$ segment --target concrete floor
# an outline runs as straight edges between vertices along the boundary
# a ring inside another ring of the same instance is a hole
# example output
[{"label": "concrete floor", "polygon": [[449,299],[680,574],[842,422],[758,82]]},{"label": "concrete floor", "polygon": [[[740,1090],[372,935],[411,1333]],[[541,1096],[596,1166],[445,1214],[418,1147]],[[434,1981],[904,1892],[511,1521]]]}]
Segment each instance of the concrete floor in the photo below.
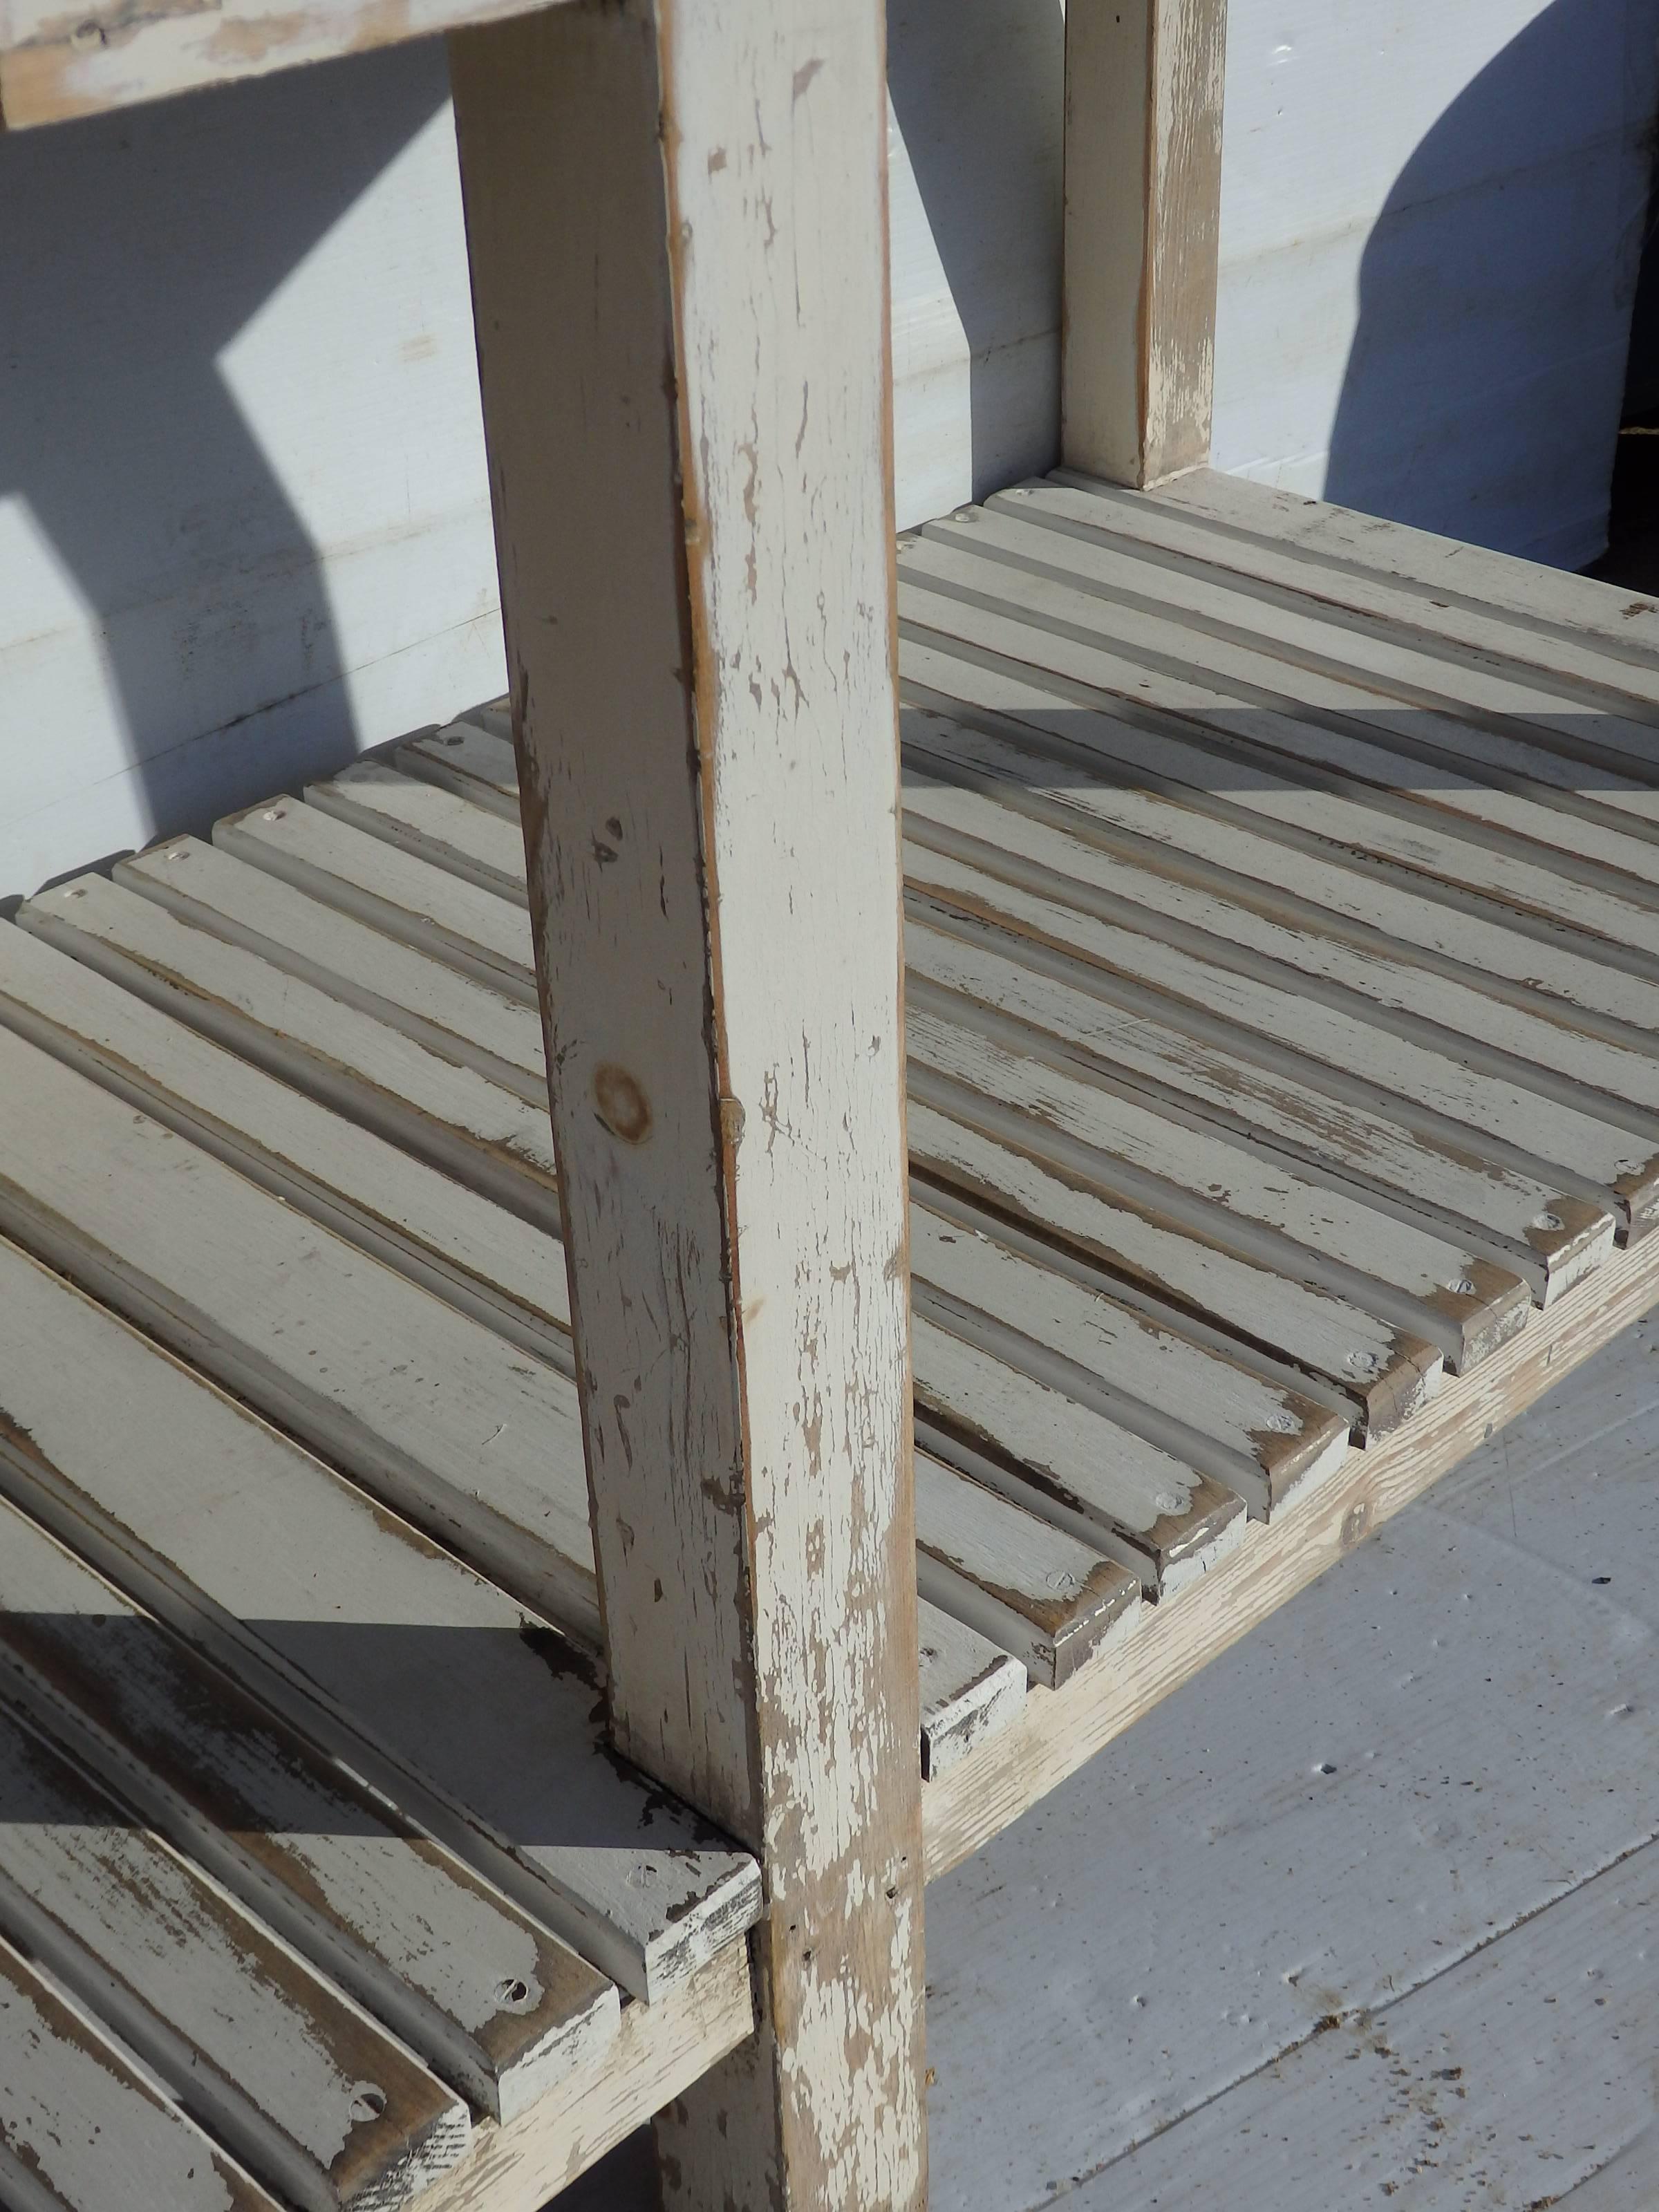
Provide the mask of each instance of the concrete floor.
[{"label": "concrete floor", "polygon": [[[1659,2204],[1659,1321],[1637,1328],[928,1895],[930,2138],[935,2212],[1127,2212],[1212,2204],[1229,2212],[1459,2212],[1569,2203],[1572,2212],[1631,2212]],[[648,2156],[630,2144],[560,2202],[574,2212],[641,2212],[652,2203]]]}]

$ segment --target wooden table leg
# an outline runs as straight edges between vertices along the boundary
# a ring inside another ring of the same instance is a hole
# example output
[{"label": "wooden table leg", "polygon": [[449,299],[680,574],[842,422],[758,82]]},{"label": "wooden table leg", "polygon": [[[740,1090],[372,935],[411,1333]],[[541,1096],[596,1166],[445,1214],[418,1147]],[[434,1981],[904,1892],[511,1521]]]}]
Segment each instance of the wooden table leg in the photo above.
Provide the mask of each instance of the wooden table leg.
[{"label": "wooden table leg", "polygon": [[1146,486],[1209,459],[1217,279],[1226,0],[1070,0],[1066,12],[1062,450],[1065,465],[1128,485]]},{"label": "wooden table leg", "polygon": [[666,2201],[685,2206],[911,2208],[925,2199],[921,2086],[921,1873],[908,1361],[881,7],[873,0],[659,0],[658,7],[577,3],[452,40],[485,411],[617,1744],[762,1854],[769,1907],[756,1951],[763,2033],[659,2124]]}]

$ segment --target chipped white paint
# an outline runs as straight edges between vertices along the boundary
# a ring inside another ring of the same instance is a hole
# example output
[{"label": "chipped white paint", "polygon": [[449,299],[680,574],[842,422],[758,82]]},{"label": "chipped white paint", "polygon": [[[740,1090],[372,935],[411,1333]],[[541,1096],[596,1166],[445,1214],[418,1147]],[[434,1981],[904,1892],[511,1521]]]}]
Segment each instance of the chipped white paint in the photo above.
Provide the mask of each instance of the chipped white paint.
[{"label": "chipped white paint", "polygon": [[278,799],[227,817],[215,825],[214,845],[289,882],[319,899],[532,1006],[536,1003],[533,951],[528,917],[513,903],[428,866],[418,858],[313,808]]},{"label": "chipped white paint", "polygon": [[[0,929],[0,1021],[336,1231],[540,1358],[569,1369],[568,1308],[562,1248],[555,1237],[167,1017],[98,972],[21,929]],[[58,930],[55,941],[67,946],[76,939]]]},{"label": "chipped white paint", "polygon": [[560,1221],[556,1167],[545,1112],[510,1091],[257,955],[178,921],[155,903],[100,877],[88,876],[41,894],[18,912],[21,926],[60,945],[162,1008],[556,1235]]},{"label": "chipped white paint", "polygon": [[1071,0],[1066,9],[1065,259],[1061,441],[1067,463],[1124,483],[1146,484],[1208,459],[1220,211],[1222,94],[1226,15],[1224,0]]},{"label": "chipped white paint", "polygon": [[[592,1662],[523,1607],[12,1247],[0,1245],[7,1327],[0,1334],[0,1485],[53,1533],[313,1735],[631,1991],[651,1995],[676,1984],[752,1923],[760,1899],[754,1863],[615,1761],[606,1746]],[[82,1380],[75,1394],[59,1387],[66,1369]]]},{"label": "chipped white paint", "polygon": [[508,2118],[605,2049],[617,2033],[619,2010],[615,1986],[390,1811],[196,1657],[12,1506],[0,1504],[0,1662],[8,1691],[167,1836],[422,2054],[435,2070],[497,2118]]},{"label": "chipped white paint", "polygon": [[825,12],[805,0],[555,12],[451,45],[515,714],[605,1613],[612,1723],[621,1746],[757,1844],[767,1863],[769,1917],[759,1954],[766,2016],[757,2051],[711,2078],[671,2126],[676,2200],[912,2206],[923,2199],[914,1571],[908,1403],[884,264],[884,111],[879,9],[869,0]]},{"label": "chipped white paint", "polygon": [[21,2212],[107,2212],[118,2203],[128,2212],[277,2212],[276,2203],[221,2152],[76,2012],[34,1967],[0,1941],[0,2196]]},{"label": "chipped white paint", "polygon": [[406,2052],[33,1733],[0,1712],[0,1929],[112,2026],[186,2109],[266,2182],[309,2212],[385,2212],[458,2162],[471,2131],[465,2106]]},{"label": "chipped white paint", "polygon": [[923,1600],[919,1604],[919,1652],[922,1771],[925,1780],[933,1778],[969,1754],[982,1741],[1014,1721],[1022,1707],[1028,1681],[1024,1668],[989,1638]]},{"label": "chipped white paint", "polygon": [[381,929],[360,922],[270,873],[194,838],[168,841],[115,867],[115,881],[155,901],[177,918],[240,945],[411,1036],[442,1058],[468,1066],[539,1108],[545,1104],[546,1087],[539,1018],[533,1006],[404,944]]},{"label": "chipped white paint", "polygon": [[270,1196],[191,1144],[1,1028],[0,1078],[12,1103],[0,1173],[0,1226],[216,1379],[315,1445],[384,1499],[590,1644],[599,1635],[576,1391],[569,1381]]}]

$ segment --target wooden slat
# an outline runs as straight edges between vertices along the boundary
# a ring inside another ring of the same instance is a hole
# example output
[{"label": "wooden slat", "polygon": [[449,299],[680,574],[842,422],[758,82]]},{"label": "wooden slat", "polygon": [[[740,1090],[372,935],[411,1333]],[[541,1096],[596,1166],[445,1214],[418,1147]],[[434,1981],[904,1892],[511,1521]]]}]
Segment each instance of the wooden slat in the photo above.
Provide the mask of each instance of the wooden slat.
[{"label": "wooden slat", "polygon": [[355,920],[280,878],[198,840],[181,837],[116,865],[115,881],[160,903],[176,917],[256,953],[285,971],[401,1030],[443,1059],[470,1067],[540,1109],[547,1097],[540,1022],[534,1007]]},{"label": "wooden slat", "polygon": [[1020,1662],[1030,1678],[1054,1686],[1066,1679],[1090,1654],[1129,1632],[1139,1610],[1140,1578],[1100,1551],[919,1450],[915,1461],[919,1586],[921,1598],[978,1631]]},{"label": "wooden slat", "polygon": [[919,1604],[921,1766],[924,1780],[932,1780],[969,1755],[981,1741],[1014,1723],[1023,1703],[1028,1682],[1025,1669],[994,1642],[923,1599]]},{"label": "wooden slat", "polygon": [[226,817],[214,827],[215,845],[272,873],[322,902],[498,988],[528,1006],[536,1006],[533,955],[528,918],[510,902],[434,870],[419,859],[314,808],[280,799]]},{"label": "wooden slat", "polygon": [[403,2050],[32,1731],[0,1711],[0,1929],[113,2027],[187,2112],[271,2187],[310,2212],[368,2211],[414,2195],[459,2160],[471,2130],[465,2106]]},{"label": "wooden slat", "polygon": [[1046,1036],[1071,1060],[1270,1146],[1310,1170],[1335,1175],[1351,1194],[1380,1202],[1423,1226],[1455,1227],[1474,1253],[1523,1277],[1541,1300],[1557,1293],[1609,1255],[1614,1224],[1607,1209],[1560,1195],[1519,1169],[1476,1156],[1473,1146],[1440,1141],[1198,1038],[1165,1028],[1159,1019],[1077,990],[1067,978],[1042,973],[1034,952],[970,916],[933,908],[908,929],[907,942],[912,971],[958,995],[957,1019],[974,1020],[981,1005]]},{"label": "wooden slat", "polygon": [[1242,1540],[1245,1503],[1174,1455],[987,1349],[967,1325],[923,1294],[915,1303],[912,1326],[918,1412],[924,1416],[931,1450],[1135,1571],[1151,1596],[1171,1595]]},{"label": "wooden slat", "polygon": [[398,745],[392,757],[404,774],[427,779],[516,823],[521,815],[517,768],[508,727],[501,732],[488,726],[475,716],[469,715],[429,734]]},{"label": "wooden slat", "polygon": [[495,2118],[510,2118],[605,2049],[617,2033],[620,2013],[614,1985],[310,1747],[9,1505],[0,1504],[0,1664],[6,1688],[182,1852],[198,1862],[423,2057],[437,2073]]},{"label": "wooden slat", "polygon": [[[1040,676],[1082,706],[1104,709],[1109,720],[1159,732],[1154,750],[1162,774],[1196,789],[1224,793],[1227,805],[1261,817],[1283,839],[1308,838],[1339,848],[1576,951],[1610,957],[1650,978],[1659,970],[1659,915],[1638,884],[1621,893],[1611,875],[1582,883],[1541,848],[1528,857],[1516,848],[1442,829],[1421,809],[1407,818],[1373,803],[1339,775],[1283,758],[1251,738],[1269,726],[1269,709],[1227,699],[1184,672],[1191,661],[1133,657],[1102,637],[1090,599],[1061,586],[921,538],[901,559],[901,611],[908,623]],[[1096,724],[1079,722],[1077,742],[1094,745],[1102,735]],[[1286,715],[1278,733],[1291,745],[1303,727]],[[1138,748],[1109,731],[1112,752]]]},{"label": "wooden slat", "polygon": [[326,781],[307,786],[306,803],[517,904],[528,904],[523,834],[516,823],[436,783],[405,775],[382,762],[362,762]]},{"label": "wooden slat", "polygon": [[7,1030],[0,1030],[0,1075],[9,1098],[7,1142],[0,1161],[0,1228],[317,1449],[410,1519],[595,1647],[599,1619],[578,1404],[573,1383],[226,1168],[210,1156]]},{"label": "wooden slat", "polygon": [[[1354,940],[1395,957],[1404,953],[1431,970],[1641,1051],[1659,1018],[1659,986],[1608,961],[1607,949],[1542,933],[1523,915],[1490,915],[1423,880],[1409,884],[1354,851],[1339,852],[1247,813],[1198,782],[1176,782],[1159,765],[1182,756],[1183,745],[1069,701],[1042,673],[913,638],[907,647],[907,732],[933,759],[982,733],[1031,754],[1028,792],[1002,802],[1072,828],[1067,811],[1146,839],[1196,862],[1209,880],[1222,878],[1237,895],[1262,897],[1322,933],[1335,918]],[[1222,781],[1206,763],[1208,781]]]},{"label": "wooden slat", "polygon": [[[921,1309],[1083,1405],[1091,1405],[1266,1510],[1305,1481],[1317,1481],[1340,1464],[1348,1449],[1347,1422],[1308,1398],[1280,1388],[1114,1299],[1103,1288],[1074,1279],[988,1217],[942,1194],[911,1205],[912,1294]],[[926,1366],[917,1356],[918,1389],[927,1396]]]},{"label": "wooden slat", "polygon": [[[907,746],[906,817],[908,837],[1037,890],[1141,929],[1156,927],[1172,944],[1346,1010],[1382,1030],[1462,1055],[1469,1065],[1523,1081],[1569,1104],[1606,1114],[1611,1099],[1638,1110],[1626,1123],[1634,1131],[1659,1131],[1659,1068],[1647,1053],[1591,1035],[1535,993],[1524,1007],[1492,997],[1488,990],[1425,966],[1404,946],[1359,943],[1333,920],[1310,922],[1286,902],[1167,854],[1148,839],[1115,831],[1091,792],[1066,793],[1063,769],[998,737],[918,718]],[[1053,787],[1057,803],[1049,811],[1044,787]]]},{"label": "wooden slat", "polygon": [[[1160,490],[1160,501],[1240,543],[1245,557],[1284,551],[1304,576],[1348,605],[1378,582],[1406,597],[1418,622],[1462,636],[1472,617],[1493,621],[1498,630],[1469,639],[1551,669],[1626,682],[1645,700],[1659,697],[1659,602],[1589,579],[1377,518],[1206,471],[1197,471]],[[1570,663],[1562,658],[1564,647],[1583,657]]]},{"label": "wooden slat", "polygon": [[15,130],[97,113],[424,36],[457,25],[482,23],[519,11],[524,0],[346,0],[319,8],[295,0],[224,0],[208,10],[174,1],[135,18],[119,0],[94,0],[70,20],[49,0],[10,0],[0,23],[0,126]]},{"label": "wooden slat", "polygon": [[20,2212],[279,2212],[275,2200],[213,2144],[74,2008],[35,1966],[0,1940],[0,2201]]},{"label": "wooden slat", "polygon": [[[1275,1281],[1309,1284],[1352,1299],[1356,1308],[1439,1346],[1455,1370],[1474,1365],[1523,1325],[1529,1298],[1524,1283],[1456,1244],[1352,1195],[1301,1177],[1255,1146],[1164,1099],[1147,1099],[1068,1057],[1062,1045],[919,980],[913,982],[908,1025],[915,1113],[928,1172],[956,1179],[966,1158],[970,1182],[987,1170],[963,1148],[974,1132],[988,1132],[1018,1176],[1022,1159],[1059,1176],[1068,1188],[1125,1200],[1251,1259]],[[1364,1344],[1340,1362],[1352,1388],[1388,1373],[1383,1350]],[[1258,1316],[1265,1334],[1294,1357],[1297,1340],[1272,1309]],[[1059,1199],[1063,1235],[1088,1239],[1088,1215]],[[1024,1177],[1010,1188],[1031,1219],[1042,1223],[1047,1199],[1026,1198]],[[929,1117],[935,1109],[968,1134],[940,1136]]]},{"label": "wooden slat", "polygon": [[1528,1174],[1546,1189],[1606,1209],[1629,1233],[1641,1234],[1659,1213],[1659,1116],[1624,1109],[1620,1122],[1596,1111],[1593,1097],[1572,1103],[1466,1066],[1454,1049],[1438,1050],[1378,1029],[1347,1008],[1319,1001],[1291,982],[1278,985],[1171,943],[1152,917],[1098,916],[1085,905],[1030,890],[964,860],[912,847],[907,853],[913,912],[969,916],[1005,933],[1012,954],[1113,1004],[1156,1016],[1172,1030],[1219,1047],[1366,1111],[1383,1115],[1425,1139]]},{"label": "wooden slat", "polygon": [[561,1227],[557,1173],[547,1112],[465,1066],[456,1066],[387,1024],[282,970],[265,958],[177,921],[155,902],[95,875],[40,894],[18,911],[19,922],[184,1021],[555,1235]]},{"label": "wooden slat", "polygon": [[1031,1687],[1018,1723],[927,1790],[925,1806],[930,1879],[981,1846],[1063,1779],[1455,1465],[1474,1446],[1556,1386],[1564,1376],[1659,1301],[1659,1240],[1648,1239],[1617,1255],[1600,1274],[1554,1303],[1474,1373],[1449,1381],[1417,1419],[1266,1526],[1253,1523],[1243,1546],[1178,1604],[1147,1610],[1130,1644],[1079,1669],[1059,1692]]},{"label": "wooden slat", "polygon": [[[1255,592],[1203,565],[1157,558],[1051,515],[1031,499],[1004,494],[986,507],[927,526],[927,536],[1083,594],[1100,636],[1141,656],[1164,657],[1178,633],[1186,665],[1224,695],[1267,710],[1240,727],[1240,735],[1403,796],[1412,806],[1447,812],[1635,874],[1651,886],[1659,864],[1652,842],[1659,817],[1654,727],[1551,691],[1526,673],[1433,653],[1420,639],[1382,637],[1343,624],[1289,595]],[[1574,753],[1579,746],[1600,762],[1623,763],[1591,774]]]},{"label": "wooden slat", "polygon": [[[570,1371],[568,1294],[562,1249],[557,1239],[199,1035],[44,939],[15,927],[0,930],[0,1021],[306,1213],[530,1352]],[[76,941],[59,930],[58,945]]]},{"label": "wooden slat", "polygon": [[526,1610],[131,1330],[10,1247],[0,1246],[6,1328],[0,1332],[0,1484],[32,1516],[210,1658],[227,1668],[630,1991],[652,1995],[681,1981],[750,1923],[760,1902],[755,1864],[617,1761],[605,1738],[592,1662]]}]

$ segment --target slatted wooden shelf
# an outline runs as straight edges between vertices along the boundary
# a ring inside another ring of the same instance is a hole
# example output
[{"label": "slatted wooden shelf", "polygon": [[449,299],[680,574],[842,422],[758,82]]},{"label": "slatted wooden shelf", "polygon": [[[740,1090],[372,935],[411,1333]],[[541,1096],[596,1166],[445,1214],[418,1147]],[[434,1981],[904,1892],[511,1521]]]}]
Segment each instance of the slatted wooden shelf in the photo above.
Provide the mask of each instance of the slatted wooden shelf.
[{"label": "slatted wooden shelf", "polygon": [[[754,1862],[611,1759],[603,1729],[600,1622],[512,744],[502,710],[486,707],[345,772],[29,899],[0,934],[0,2039],[29,2057],[0,2069],[0,2202],[94,2203],[104,2136],[118,2134],[156,2203],[191,2203],[185,2167],[234,2203],[532,2205],[747,2036],[752,2022],[744,1937],[760,1905]],[[929,1872],[973,1850],[1659,1295],[1659,657],[1620,629],[1601,590],[1569,582],[1540,605],[1531,571],[1413,538],[1199,474],[1152,495],[1062,478],[1023,486],[906,538],[900,551],[921,1759]]]}]

